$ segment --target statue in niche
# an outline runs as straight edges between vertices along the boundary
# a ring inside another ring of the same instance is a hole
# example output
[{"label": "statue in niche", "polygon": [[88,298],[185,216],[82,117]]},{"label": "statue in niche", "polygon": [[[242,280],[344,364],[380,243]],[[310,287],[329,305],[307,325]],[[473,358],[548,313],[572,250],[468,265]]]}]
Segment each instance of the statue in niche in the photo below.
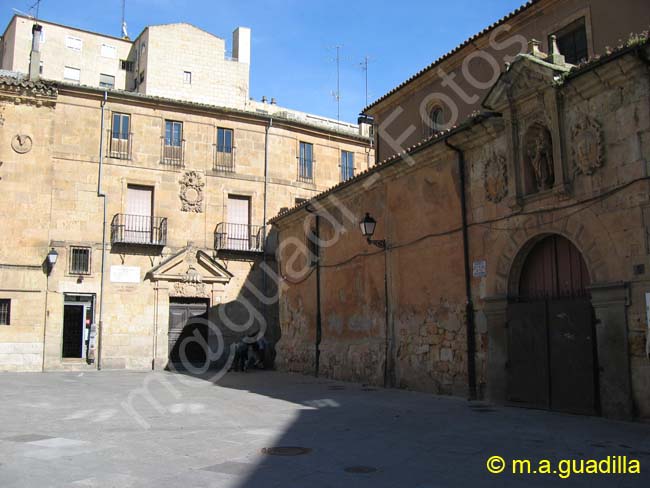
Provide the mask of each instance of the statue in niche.
[{"label": "statue in niche", "polygon": [[531,177],[528,178],[528,192],[533,193],[549,189],[553,186],[554,178],[552,147],[550,133],[545,127],[540,124],[535,124],[527,130],[524,144],[526,164],[526,171]]}]

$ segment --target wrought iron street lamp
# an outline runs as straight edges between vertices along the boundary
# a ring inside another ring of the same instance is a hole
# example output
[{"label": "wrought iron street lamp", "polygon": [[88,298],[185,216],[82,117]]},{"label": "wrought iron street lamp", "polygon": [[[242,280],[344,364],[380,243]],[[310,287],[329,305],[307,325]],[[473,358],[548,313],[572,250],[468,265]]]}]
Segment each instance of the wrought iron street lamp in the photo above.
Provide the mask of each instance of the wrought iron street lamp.
[{"label": "wrought iron street lamp", "polygon": [[360,223],[360,227],[362,235],[366,238],[368,243],[382,249],[386,249],[386,240],[373,240],[372,237],[374,233],[376,226],[376,220],[367,213],[366,213],[365,217]]},{"label": "wrought iron street lamp", "polygon": [[56,263],[58,259],[58,252],[53,248],[52,248],[47,255],[47,261],[48,275],[52,272],[53,268]]}]

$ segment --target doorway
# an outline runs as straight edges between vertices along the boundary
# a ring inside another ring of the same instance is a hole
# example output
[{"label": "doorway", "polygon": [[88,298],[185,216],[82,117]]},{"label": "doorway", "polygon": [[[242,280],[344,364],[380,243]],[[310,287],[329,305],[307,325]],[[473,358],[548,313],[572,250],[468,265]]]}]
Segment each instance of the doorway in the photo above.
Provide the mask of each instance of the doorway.
[{"label": "doorway", "polygon": [[87,358],[88,353],[90,328],[93,321],[94,295],[66,295],[64,297],[63,329],[62,346],[62,358]]},{"label": "doorway", "polygon": [[177,370],[188,364],[197,367],[203,367],[208,359],[208,328],[207,324],[209,305],[209,299],[193,298],[170,298],[169,315],[169,331],[168,335],[169,353],[169,360]]},{"label": "doorway", "polygon": [[512,298],[508,306],[507,316],[508,355],[507,370],[508,400],[517,405],[583,414],[597,414],[599,409],[595,321],[588,288],[590,281],[585,263],[578,249],[567,239],[558,235],[550,235],[537,242],[526,257],[519,278],[518,295]]}]

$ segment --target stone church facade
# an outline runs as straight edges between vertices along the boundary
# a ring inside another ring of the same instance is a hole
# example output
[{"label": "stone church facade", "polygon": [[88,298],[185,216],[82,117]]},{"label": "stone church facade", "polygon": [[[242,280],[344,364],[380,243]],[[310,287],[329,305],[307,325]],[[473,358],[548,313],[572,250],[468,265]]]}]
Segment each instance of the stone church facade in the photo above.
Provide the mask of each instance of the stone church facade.
[{"label": "stone church facade", "polygon": [[[568,64],[556,50],[548,54],[532,41],[526,54],[518,55],[483,97],[483,110],[456,127],[441,131],[370,169],[271,220],[279,235],[278,263],[283,280],[281,288],[279,360],[282,368],[334,378],[562,411],[618,417],[650,417],[650,353],[648,304],[650,300],[650,179],[650,46],[644,34],[603,56],[576,67]],[[375,246],[361,235],[359,224],[367,214],[376,221]]]}]

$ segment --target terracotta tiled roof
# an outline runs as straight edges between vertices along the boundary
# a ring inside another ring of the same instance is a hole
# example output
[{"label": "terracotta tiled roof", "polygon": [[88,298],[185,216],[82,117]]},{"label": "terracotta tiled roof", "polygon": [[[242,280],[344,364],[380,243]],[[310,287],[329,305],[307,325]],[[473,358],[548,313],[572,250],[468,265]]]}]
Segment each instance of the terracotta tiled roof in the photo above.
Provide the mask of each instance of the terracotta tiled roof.
[{"label": "terracotta tiled roof", "polygon": [[452,50],[442,56],[388,92],[363,109],[363,113],[385,100],[412,82],[431,70],[442,62],[456,54],[457,52],[502,24],[517,15],[543,0],[529,0],[528,2],[469,38]]},{"label": "terracotta tiled roof", "polygon": [[0,86],[3,86],[7,87],[13,91],[20,91],[29,94],[45,96],[56,96],[57,92],[57,87],[55,83],[39,80],[35,81],[31,81],[24,75],[20,73],[4,70],[0,70]]}]

